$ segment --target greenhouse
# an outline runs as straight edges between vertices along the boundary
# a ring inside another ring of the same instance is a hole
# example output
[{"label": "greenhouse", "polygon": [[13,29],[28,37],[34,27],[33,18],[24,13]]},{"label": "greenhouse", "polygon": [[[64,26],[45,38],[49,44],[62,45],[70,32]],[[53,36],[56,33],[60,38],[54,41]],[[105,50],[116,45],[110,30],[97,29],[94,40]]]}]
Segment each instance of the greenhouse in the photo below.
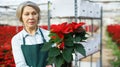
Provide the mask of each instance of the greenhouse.
[{"label": "greenhouse", "polygon": [[118,0],[0,0],[0,31],[1,29],[0,36],[0,67],[120,67],[120,31],[120,1]]}]

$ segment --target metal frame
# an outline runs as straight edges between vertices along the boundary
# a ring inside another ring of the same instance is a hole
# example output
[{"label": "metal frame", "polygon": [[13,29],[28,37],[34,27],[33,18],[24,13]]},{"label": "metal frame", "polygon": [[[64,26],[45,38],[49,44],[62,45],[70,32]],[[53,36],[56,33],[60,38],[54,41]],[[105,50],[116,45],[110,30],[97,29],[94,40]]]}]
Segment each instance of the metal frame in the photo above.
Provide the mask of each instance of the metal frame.
[{"label": "metal frame", "polygon": [[[74,7],[75,12],[75,16],[70,18],[75,18],[75,22],[77,22],[78,19],[91,19],[91,24],[93,27],[93,20],[96,19],[100,20],[100,38],[101,36],[100,41],[100,51],[99,49],[100,53],[100,67],[102,67],[102,24],[103,26],[102,21],[102,17],[103,19],[102,14],[102,7],[101,10],[101,17],[99,18],[85,17],[78,17],[77,10],[78,9],[77,4],[77,0],[74,0],[75,5],[74,3],[75,9]],[[51,20],[50,11],[50,1],[48,1],[48,28],[50,31],[50,18]],[[92,67],[92,58],[93,60],[92,55],[95,53],[91,54],[91,65],[90,66]],[[75,59],[75,64],[76,66],[74,67],[78,67],[77,64],[77,60],[76,61]],[[60,17],[63,18],[68,18],[66,17]],[[76,54],[76,59],[77,59],[77,55]],[[93,37],[93,32],[92,35]],[[93,31],[93,30],[92,29],[92,31]],[[80,63],[79,62],[79,64],[80,64]]]}]

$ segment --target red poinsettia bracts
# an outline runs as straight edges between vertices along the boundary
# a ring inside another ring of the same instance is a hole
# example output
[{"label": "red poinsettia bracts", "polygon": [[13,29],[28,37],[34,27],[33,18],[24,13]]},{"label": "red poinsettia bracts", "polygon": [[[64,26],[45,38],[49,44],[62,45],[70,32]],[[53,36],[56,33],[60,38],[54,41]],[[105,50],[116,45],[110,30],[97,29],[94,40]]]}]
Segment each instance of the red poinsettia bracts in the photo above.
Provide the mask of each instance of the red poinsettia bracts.
[{"label": "red poinsettia bracts", "polygon": [[82,22],[78,23],[74,22],[70,23],[64,22],[64,23],[56,25],[51,25],[51,32],[58,33],[67,34],[73,32],[75,31],[73,30],[75,30],[79,27],[83,26],[85,23]]},{"label": "red poinsettia bracts", "polygon": [[120,25],[118,24],[112,24],[107,26],[107,30],[109,34],[112,38],[113,41],[116,42],[117,45],[120,46]]},{"label": "red poinsettia bracts", "polygon": [[[75,32],[77,29],[85,24],[84,22],[77,23],[75,22],[70,23],[64,22],[64,23],[56,25],[54,24],[55,25],[51,25],[51,31],[52,33],[56,33],[59,37],[60,38],[63,40],[64,39],[64,35],[67,34]],[[59,48],[62,49],[64,48],[63,44],[65,43],[63,41],[60,46],[63,46],[61,47]],[[56,36],[52,36],[53,40]]]},{"label": "red poinsettia bracts", "polygon": [[[76,50],[77,51],[83,55],[84,56],[86,55],[85,50],[82,44],[73,43],[76,42],[80,42],[86,39],[85,35],[86,33],[85,28],[84,30],[82,26],[86,23],[82,22],[79,23],[73,22],[70,23],[64,22],[61,24],[57,24],[59,25],[53,24],[50,26],[50,35],[49,33],[50,40],[47,42],[45,44],[42,48],[43,51],[46,51],[47,50],[49,55],[48,56],[48,64],[55,63],[56,66],[60,67],[64,62],[68,62],[68,63],[72,61],[73,60],[72,56],[72,52],[73,54]],[[50,47],[54,44],[56,44],[56,46],[52,47]],[[55,62],[55,61],[59,61],[60,62]],[[50,60],[53,59],[52,61]],[[81,50],[83,51],[80,51]]]}]

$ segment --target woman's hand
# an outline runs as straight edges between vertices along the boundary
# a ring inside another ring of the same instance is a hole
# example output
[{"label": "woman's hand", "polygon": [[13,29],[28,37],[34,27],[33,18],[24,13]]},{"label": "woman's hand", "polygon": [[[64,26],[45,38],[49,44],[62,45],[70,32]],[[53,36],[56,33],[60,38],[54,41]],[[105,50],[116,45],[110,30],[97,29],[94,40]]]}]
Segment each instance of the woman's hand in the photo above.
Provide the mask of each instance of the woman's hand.
[{"label": "woman's hand", "polygon": [[52,65],[48,65],[45,67],[52,67]]}]

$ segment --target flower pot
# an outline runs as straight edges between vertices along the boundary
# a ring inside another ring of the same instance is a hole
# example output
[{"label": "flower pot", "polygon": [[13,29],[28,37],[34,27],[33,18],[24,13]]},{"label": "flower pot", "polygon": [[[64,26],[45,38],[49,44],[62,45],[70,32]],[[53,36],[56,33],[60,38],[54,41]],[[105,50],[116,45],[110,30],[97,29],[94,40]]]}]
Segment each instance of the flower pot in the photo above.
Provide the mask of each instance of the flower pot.
[{"label": "flower pot", "polygon": [[71,62],[69,63],[65,62],[64,65],[63,63],[61,67],[72,67],[72,63]]}]

